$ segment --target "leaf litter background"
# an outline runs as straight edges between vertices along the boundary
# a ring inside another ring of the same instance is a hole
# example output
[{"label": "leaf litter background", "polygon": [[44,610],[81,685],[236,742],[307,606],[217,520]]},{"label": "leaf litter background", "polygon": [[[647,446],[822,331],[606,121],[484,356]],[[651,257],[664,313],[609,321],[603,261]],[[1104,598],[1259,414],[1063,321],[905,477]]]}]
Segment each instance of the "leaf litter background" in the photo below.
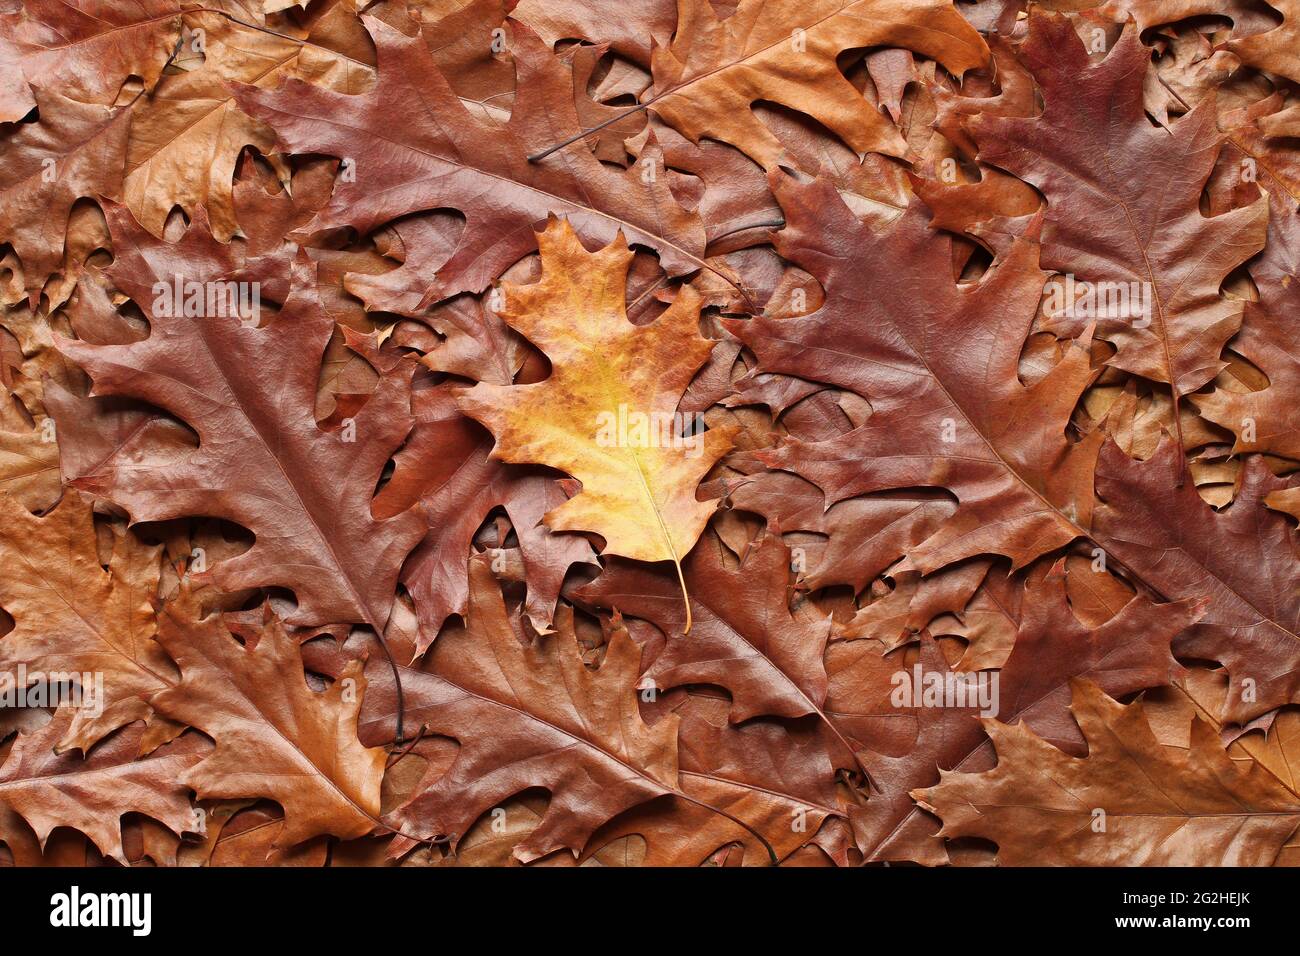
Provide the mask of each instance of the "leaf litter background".
[{"label": "leaf litter background", "polygon": [[[464,865],[1293,864],[1300,816],[1300,570],[1295,549],[1300,390],[1293,326],[1300,314],[1300,3],[1185,0],[985,0],[628,0],[613,17],[599,0],[219,0],[7,1],[0,16],[0,326],[0,599],[3,670],[101,672],[105,711],[2,710],[0,854],[14,865]],[[667,448],[617,455],[593,442],[593,416],[619,406],[705,418],[700,457]],[[1151,283],[1152,323],[1072,318],[1043,308],[1052,275]],[[892,675],[924,670],[998,673],[1000,711],[891,705]],[[260,317],[169,317],[154,308],[154,283],[260,282]]]}]

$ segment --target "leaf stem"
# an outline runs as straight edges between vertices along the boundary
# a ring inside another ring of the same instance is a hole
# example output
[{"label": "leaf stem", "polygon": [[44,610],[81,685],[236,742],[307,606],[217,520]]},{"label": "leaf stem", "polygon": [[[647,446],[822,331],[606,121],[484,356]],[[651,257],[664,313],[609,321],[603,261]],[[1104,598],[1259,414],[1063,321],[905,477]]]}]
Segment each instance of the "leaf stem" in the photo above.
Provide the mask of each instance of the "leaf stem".
[{"label": "leaf stem", "polygon": [[678,558],[674,557],[673,561],[681,587],[685,611],[685,622],[683,632],[683,636],[689,633],[692,626],[692,615],[689,595],[680,561]]}]

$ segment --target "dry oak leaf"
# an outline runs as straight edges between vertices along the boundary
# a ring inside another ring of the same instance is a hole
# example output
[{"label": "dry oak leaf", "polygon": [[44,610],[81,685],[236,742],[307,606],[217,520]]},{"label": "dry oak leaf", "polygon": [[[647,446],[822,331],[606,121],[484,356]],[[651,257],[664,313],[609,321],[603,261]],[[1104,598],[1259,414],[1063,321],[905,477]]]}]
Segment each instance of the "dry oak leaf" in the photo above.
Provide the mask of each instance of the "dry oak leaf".
[{"label": "dry oak leaf", "polygon": [[1224,367],[1219,353],[1241,324],[1242,303],[1227,300],[1219,291],[1226,276],[1264,247],[1268,216],[1267,198],[1212,218],[1201,215],[1200,199],[1223,139],[1216,126],[1214,97],[1209,97],[1168,129],[1153,125],[1144,114],[1142,88],[1150,56],[1131,24],[1101,63],[1093,64],[1069,19],[1035,12],[1020,56],[1039,83],[1046,106],[1041,116],[1030,118],[980,116],[972,126],[981,159],[1030,181],[1048,200],[1042,244],[1043,267],[1076,276],[1078,282],[1124,284],[1129,296],[1112,297],[1117,315],[1065,319],[1070,327],[1096,321],[1098,334],[1119,348],[1108,364],[1172,387],[1176,431],[1182,432],[1177,413],[1180,398],[1207,383]]},{"label": "dry oak leaf", "polygon": [[892,698],[897,673],[913,673],[917,667],[946,681],[951,670],[938,644],[923,630],[916,645],[886,654],[878,642],[870,640],[835,642],[826,655],[829,689],[826,709],[842,734],[852,743],[871,787],[865,805],[847,808],[856,845],[867,862],[907,861],[940,866],[950,862],[943,842],[934,838],[934,821],[917,813],[908,790],[935,782],[938,769],[960,758],[963,747],[975,747],[984,738],[975,719],[979,707],[898,707]]},{"label": "dry oak leaf", "polygon": [[4,14],[0,14],[0,24],[5,24],[9,29],[0,35],[0,123],[12,123],[21,120],[35,108],[35,101],[31,90],[23,74],[21,64],[21,51],[12,37],[12,24],[3,19]]},{"label": "dry oak leaf", "polygon": [[354,179],[340,183],[330,203],[301,231],[307,234],[348,226],[364,233],[409,213],[442,208],[461,210],[467,222],[448,258],[445,246],[407,252],[407,260],[422,264],[414,279],[422,284],[427,302],[468,291],[480,292],[511,265],[537,247],[533,227],[553,212],[565,214],[588,239],[608,244],[622,230],[637,244],[656,250],[666,271],[676,276],[702,268],[705,239],[701,222],[678,205],[662,176],[643,175],[642,169],[613,170],[601,164],[582,143],[575,143],[542,162],[530,163],[525,156],[577,128],[571,74],[529,30],[510,21],[510,47],[518,70],[517,92],[507,124],[468,110],[435,65],[423,37],[406,37],[379,19],[363,18],[379,52],[378,80],[374,90],[354,97],[291,80],[272,92],[240,86],[236,94],[243,109],[273,126],[284,148],[298,153],[315,152],[354,159]]},{"label": "dry oak leaf", "polygon": [[129,3],[107,3],[102,0],[25,0],[14,14],[0,19],[0,32],[11,52],[0,60],[0,66],[8,75],[4,98],[0,98],[0,123],[18,120],[36,105],[27,86],[58,90],[61,94],[83,102],[109,106],[115,102],[125,82],[132,76],[140,77],[146,90],[153,88],[175,48],[181,25],[181,0],[133,0]]},{"label": "dry oak leaf", "polygon": [[981,166],[981,180],[971,183],[948,184],[908,174],[914,191],[935,214],[931,222],[932,227],[981,238],[1000,252],[1005,240],[1013,237],[1002,235],[1003,224],[1034,213],[1040,208],[1041,202],[1037,194],[1028,184],[993,167]]},{"label": "dry oak leaf", "polygon": [[796,166],[784,146],[751,109],[757,101],[774,102],[815,118],[859,153],[879,152],[902,157],[908,149],[897,129],[840,72],[836,57],[850,49],[875,46],[902,47],[933,58],[957,76],[986,62],[990,54],[982,38],[948,0],[814,0],[797,4],[742,0],[731,15],[722,20],[709,0],[678,0],[678,25],[671,45],[654,49],[652,70],[656,84],[645,104],[695,143],[705,136],[734,145],[770,170],[780,163]]},{"label": "dry oak leaf", "polygon": [[[1294,0],[1269,0],[1268,6],[1281,13],[1281,23],[1250,35],[1233,37],[1220,47],[1229,50],[1244,63],[1257,69],[1281,75],[1296,82],[1300,82],[1300,5]],[[1224,0],[1111,0],[1102,7],[1102,11],[1117,19],[1133,16],[1140,30],[1145,31],[1151,27],[1203,16],[1227,17],[1238,27],[1249,23],[1252,13],[1264,20],[1263,11],[1256,12],[1253,5],[1242,4],[1239,10],[1234,2],[1230,12],[1224,9]]]},{"label": "dry oak leaf", "polygon": [[[709,139],[693,144],[660,121],[653,121],[641,134],[625,141],[624,146],[639,157],[646,144],[658,144],[662,152],[661,158],[679,198],[701,216],[708,238],[708,248],[713,258],[737,249],[763,244],[768,238],[770,227],[781,222],[780,210],[767,188],[765,172],[745,155],[726,145]],[[717,274],[703,274],[701,280],[719,281]],[[736,295],[735,287],[723,285],[722,292]],[[678,173],[688,174],[678,180]]]},{"label": "dry oak leaf", "polygon": [[[990,569],[989,559],[972,559],[924,576],[913,570],[898,570],[885,575],[893,580],[893,590],[860,607],[849,620],[836,623],[835,634],[839,638],[879,640],[888,651],[913,640],[919,632],[941,615],[947,615],[947,630],[932,629],[932,637],[958,633],[973,645],[980,636],[988,636],[994,644],[1004,644],[993,634],[981,633],[981,618],[986,612],[975,606],[968,608]],[[1013,620],[1008,609],[999,608],[1002,623]],[[964,670],[984,669],[970,664],[972,656],[964,659]]]},{"label": "dry oak leaf", "polygon": [[943,819],[943,837],[977,836],[998,843],[998,861],[1004,865],[1268,866],[1300,823],[1300,807],[1294,794],[1256,763],[1243,767],[1228,756],[1211,724],[1194,717],[1188,751],[1162,747],[1152,732],[1141,702],[1125,706],[1114,701],[1088,680],[1074,680],[1072,710],[1089,744],[1087,757],[1067,756],[1023,725],[984,721],[998,754],[997,768],[981,774],[943,773],[939,786],[913,793],[920,804]]},{"label": "dry oak leaf", "polygon": [[[1245,727],[1224,725],[1218,715],[1227,678],[1226,672],[1197,667],[1189,669],[1176,684],[1153,698],[1148,694],[1145,703],[1148,720],[1157,738],[1167,746],[1187,747],[1191,722],[1189,718],[1194,715],[1215,729],[1229,756],[1239,764],[1256,763],[1271,774],[1300,802],[1300,710],[1290,707],[1273,712]],[[1300,851],[1300,843],[1294,835],[1274,862],[1273,866],[1294,866]]]},{"label": "dry oak leaf", "polygon": [[538,634],[548,634],[564,577],[572,564],[596,564],[595,553],[585,535],[553,533],[540,521],[543,515],[569,498],[560,481],[544,469],[516,467],[491,459],[492,437],[481,425],[461,413],[452,393],[462,389],[441,385],[412,392],[412,414],[416,421],[405,445],[393,457],[393,474],[374,500],[373,511],[378,519],[397,514],[419,501],[427,520],[427,533],[403,567],[401,580],[413,599],[421,627],[415,651],[422,654],[451,614],[464,614],[468,596],[467,565],[473,539],[493,509],[501,507],[514,528],[527,591],[525,611]]},{"label": "dry oak leaf", "polygon": [[[1085,626],[1072,611],[1066,594],[1063,562],[1058,562],[1042,580],[1026,582],[1021,617],[1011,654],[998,674],[997,717],[1004,722],[1019,720],[1052,743],[1069,752],[1082,752],[1083,739],[1068,712],[1066,686],[1071,679],[1085,677],[1116,697],[1171,682],[1178,666],[1170,652],[1170,641],[1205,613],[1204,602],[1156,604],[1136,594],[1115,616],[1097,628]],[[847,736],[861,742],[861,759],[880,795],[850,814],[859,845],[869,860],[914,860],[925,863],[945,862],[942,845],[934,840],[933,821],[917,810],[907,794],[913,789],[934,784],[938,770],[982,770],[991,762],[986,737],[968,710],[916,707],[911,712],[886,704],[891,676],[902,668],[903,657],[896,652],[883,658],[900,662],[884,669],[869,656],[852,668],[843,668],[828,655],[831,686],[827,709]],[[928,638],[923,638],[920,659],[924,671],[949,669]],[[840,658],[874,642],[854,641],[833,645]]]},{"label": "dry oak leaf", "polygon": [[138,227],[121,207],[108,207],[116,258],[108,273],[117,287],[147,311],[151,334],[140,342],[98,346],[61,338],[60,350],[80,364],[94,380],[93,395],[122,395],[152,403],[187,423],[198,435],[199,447],[162,464],[136,465],[132,454],[143,433],[130,438],[98,470],[76,479],[72,485],[116,502],[137,522],[203,516],[234,520],[257,537],[250,551],[212,566],[201,579],[229,591],[273,585],[292,589],[299,605],[286,622],[294,626],[347,622],[365,623],[382,634],[391,609],[399,568],[424,531],[422,520],[412,509],[377,520],[370,505],[381,471],[409,432],[410,363],[385,376],[345,428],[325,431],[313,417],[321,360],[335,324],[322,309],[312,267],[301,253],[294,265],[293,289],[278,314],[259,325],[245,324],[238,315],[188,317],[156,306],[154,284],[200,283],[199,289],[239,278],[230,249],[213,240],[201,213],[176,244],[157,239]]},{"label": "dry oak leaf", "polygon": [[22,846],[22,836],[12,832],[14,822],[4,811],[13,812],[32,828],[42,851],[55,827],[68,827],[86,834],[102,854],[127,866],[122,843],[121,816],[134,812],[144,814],[178,834],[198,829],[188,786],[180,778],[203,757],[209,745],[193,733],[139,760],[143,725],[133,724],[92,749],[84,759],[78,752],[58,753],[58,742],[69,734],[75,717],[71,707],[60,707],[42,729],[20,734],[0,769],[0,839],[11,846]]},{"label": "dry oak leaf", "polygon": [[[486,560],[481,555],[470,561],[470,598],[466,626],[445,629],[417,669],[401,669],[409,723],[423,723],[430,733],[455,738],[461,746],[449,771],[421,785],[418,795],[388,818],[419,838],[449,837],[453,849],[481,814],[505,799],[536,786],[551,791],[551,801],[540,825],[513,853],[522,862],[530,862],[565,847],[577,855],[593,832],[615,814],[661,795],[678,793],[677,717],[668,717],[648,727],[639,715],[637,687],[641,651],[624,630],[614,633],[599,670],[584,666],[573,632],[571,609],[563,605],[556,615],[557,633],[525,642],[508,616],[501,592]],[[374,668],[362,724],[362,739],[391,739],[395,702],[391,675],[386,668]]]},{"label": "dry oak leaf", "polygon": [[1031,116],[1037,111],[1036,98],[1032,76],[1016,58],[1014,45],[1008,37],[995,34],[987,37],[991,55],[990,65],[987,71],[996,77],[997,91],[983,91],[989,95],[978,95],[969,90],[955,89],[948,83],[933,81],[930,86],[935,108],[934,129],[943,136],[960,155],[972,159],[977,155],[978,148],[966,127],[972,117],[979,115],[1014,116]]},{"label": "dry oak leaf", "polygon": [[828,685],[822,658],[831,632],[831,620],[811,621],[796,617],[789,608],[790,551],[776,536],[765,535],[738,567],[728,569],[723,560],[724,546],[710,534],[682,564],[692,605],[694,624],[691,634],[683,636],[684,610],[673,579],[649,567],[614,559],[599,577],[575,593],[584,601],[653,623],[666,634],[666,645],[641,676],[662,691],[697,683],[722,687],[733,696],[728,720],[736,724],[757,716],[798,717],[816,713],[821,720]]},{"label": "dry oak leaf", "polygon": [[[502,318],[549,357],[553,368],[548,379],[535,384],[504,386],[481,383],[461,395],[461,409],[487,426],[497,440],[492,456],[512,463],[543,464],[560,469],[582,482],[581,492],[543,517],[551,530],[593,532],[605,538],[605,553],[647,562],[674,561],[681,578],[680,562],[696,543],[717,502],[696,500],[696,489],[704,474],[731,448],[735,425],[684,438],[676,412],[685,390],[716,344],[699,334],[700,295],[683,285],[668,309],[647,326],[633,326],[625,312],[625,282],[632,254],[621,234],[597,253],[587,252],[566,220],[552,220],[538,239],[542,263],[541,280],[531,285],[507,285]],[[671,420],[672,433],[659,425]]]},{"label": "dry oak leaf", "polygon": [[328,863],[332,848],[330,838],[320,837],[295,845],[288,845],[283,838],[284,825],[283,816],[279,809],[265,802],[258,802],[238,810],[220,826],[219,832],[212,842],[210,852],[205,859],[197,855],[187,860],[187,865],[218,867],[323,867]]},{"label": "dry oak leaf", "polygon": [[9,243],[22,261],[22,273],[30,301],[34,308],[47,279],[61,268],[72,206],[81,198],[117,197],[121,190],[130,118],[126,110],[78,102],[49,89],[37,92],[40,114],[38,122],[22,125],[0,145],[0,242]]},{"label": "dry oak leaf", "polygon": [[1278,74],[1294,82],[1300,83],[1300,4],[1293,0],[1270,0],[1269,6],[1276,8],[1282,15],[1282,22],[1272,29],[1248,36],[1232,38],[1224,46],[1243,62],[1257,69]]},{"label": "dry oak leaf", "polygon": [[[644,804],[618,816],[594,835],[583,857],[603,857],[602,851],[622,838],[638,835],[646,842],[641,866],[699,866],[719,848],[740,843],[742,865],[764,866],[785,860],[802,846],[822,843],[843,862],[842,848],[823,835],[822,822],[843,816],[834,769],[814,728],[771,721],[751,721],[737,727],[725,721],[726,700],[713,700],[717,709],[673,708],[679,719],[679,775],[682,790],[707,805],[673,797]],[[731,817],[716,812],[709,807],[726,807]]]},{"label": "dry oak leaf", "polygon": [[1300,280],[1269,288],[1264,301],[1247,303],[1243,328],[1233,341],[1232,348],[1264,371],[1268,378],[1268,386],[1262,390],[1239,393],[1220,388],[1207,395],[1194,395],[1191,400],[1202,416],[1237,435],[1231,453],[1263,452],[1294,459],[1300,458],[1300,404],[1295,400],[1300,391],[1300,357],[1296,353],[1296,319],[1300,314]]},{"label": "dry oak leaf", "polygon": [[518,0],[512,16],[530,27],[552,46],[565,39],[582,39],[608,43],[612,50],[643,66],[649,67],[654,47],[667,45],[672,36],[677,20],[674,0],[628,0],[619,9],[619,16],[612,18],[606,0]]},{"label": "dry oak leaf", "polygon": [[775,372],[849,389],[871,402],[872,413],[862,425],[837,438],[813,443],[789,439],[754,456],[770,467],[793,472],[822,488],[829,506],[866,492],[917,487],[947,488],[958,498],[958,508],[936,533],[909,552],[910,563],[924,573],[978,554],[1006,554],[1017,568],[1087,532],[1093,500],[1092,474],[1100,431],[1073,443],[1066,432],[1074,405],[1095,374],[1091,368],[1087,335],[1066,348],[1064,358],[1041,379],[1028,387],[1018,378],[1018,360],[1041,300],[1045,275],[1037,265],[1038,245],[1023,237],[976,283],[958,284],[952,280],[950,239],[928,228],[925,209],[915,201],[904,215],[879,235],[858,221],[825,179],[802,185],[778,171],[771,178],[788,224],[775,238],[780,254],[815,275],[827,291],[824,306],[807,316],[728,321],[727,328],[757,354],[757,372]]},{"label": "dry oak leaf", "polygon": [[1167,437],[1149,461],[1134,462],[1109,441],[1103,448],[1097,467],[1097,493],[1104,503],[1095,514],[1096,540],[1112,555],[1168,599],[1211,598],[1205,617],[1174,644],[1179,655],[1221,662],[1233,677],[1223,710],[1223,719],[1243,724],[1264,713],[1295,700],[1300,693],[1300,563],[1293,529],[1287,518],[1265,507],[1264,499],[1288,484],[1272,475],[1258,455],[1245,460],[1235,501],[1219,512],[1203,501],[1190,480],[1177,487],[1168,478],[1174,470],[1176,449]]},{"label": "dry oak leaf", "polygon": [[[857,594],[920,543],[932,536],[957,509],[951,498],[939,490],[918,488],[858,496],[827,506],[825,496],[815,485],[789,472],[764,470],[728,483],[727,498],[733,508],[762,515],[775,535],[804,531],[826,536],[825,546],[816,555],[811,548],[804,547],[805,566],[799,581],[811,591],[837,584],[849,584]],[[727,458],[729,468],[745,457],[735,453]],[[780,382],[798,381],[777,375]]]},{"label": "dry oak leaf", "polygon": [[203,799],[262,797],[274,800],[285,810],[285,823],[277,843],[286,847],[325,833],[345,838],[361,837],[379,825],[380,791],[386,757],[383,747],[364,747],[358,738],[358,719],[366,685],[361,662],[352,660],[324,692],[314,692],[306,683],[297,642],[274,617],[260,627],[255,646],[244,628],[238,641],[218,614],[201,617],[199,602],[186,590],[159,610],[158,639],[181,669],[180,683],[155,695],[150,701],[160,714],[200,730],[215,741],[215,750],[179,777]]},{"label": "dry oak leaf", "polygon": [[[1221,116],[1220,122],[1232,151],[1226,150],[1219,156],[1217,184],[1225,187],[1225,205],[1237,205],[1255,198],[1262,191],[1267,194],[1270,211],[1266,249],[1250,263],[1250,275],[1266,298],[1270,294],[1267,287],[1288,284],[1292,276],[1300,275],[1300,154],[1295,137],[1300,136],[1300,105],[1286,106],[1286,92],[1280,91],[1259,101]],[[1243,182],[1242,174],[1252,162],[1256,183]],[[1211,193],[1211,209],[1215,206],[1215,195]],[[1213,179],[1207,190],[1216,183]]]},{"label": "dry oak leaf", "polygon": [[370,12],[406,34],[421,28],[437,66],[466,104],[483,112],[508,117],[515,90],[515,68],[507,45],[495,30],[501,27],[517,0],[419,0],[412,2],[373,4]]},{"label": "dry oak leaf", "polygon": [[215,235],[224,242],[239,233],[232,195],[232,182],[237,162],[246,145],[270,155],[275,142],[273,130],[240,110],[231,85],[249,83],[270,88],[286,77],[303,77],[339,93],[356,93],[373,83],[374,67],[355,56],[313,42],[312,33],[301,39],[240,24],[216,13],[195,15],[204,35],[201,66],[165,77],[149,98],[134,107],[123,199],[144,227],[160,237],[170,214],[177,205],[192,215],[199,206],[205,206]]},{"label": "dry oak leaf", "polygon": [[[30,671],[75,674],[93,672],[102,675],[103,710],[98,716],[83,708],[70,714],[66,736],[57,742],[58,751],[80,748],[84,752],[105,735],[129,722],[151,718],[148,696],[175,683],[176,669],[154,639],[155,625],[151,600],[158,592],[161,548],[139,544],[129,533],[118,539],[108,568],[101,567],[90,505],[69,489],[55,509],[42,518],[31,514],[9,495],[0,494],[0,558],[7,570],[0,578],[0,605],[12,616],[16,627],[0,639],[0,667],[11,673],[22,663]],[[146,749],[160,740],[146,736]],[[170,736],[160,728],[151,728],[152,733]]]},{"label": "dry oak leaf", "polygon": [[30,426],[25,416],[11,400],[0,409],[0,490],[11,495],[30,511],[43,513],[58,500],[62,492],[58,447],[45,416],[39,416]]}]

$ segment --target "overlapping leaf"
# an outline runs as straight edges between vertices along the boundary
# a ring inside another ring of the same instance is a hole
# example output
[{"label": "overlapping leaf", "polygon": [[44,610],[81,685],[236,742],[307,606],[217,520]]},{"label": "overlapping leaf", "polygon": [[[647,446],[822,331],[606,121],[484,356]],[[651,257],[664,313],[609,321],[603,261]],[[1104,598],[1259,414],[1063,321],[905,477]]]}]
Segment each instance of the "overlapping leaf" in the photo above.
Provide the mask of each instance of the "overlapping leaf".
[{"label": "overlapping leaf", "polygon": [[1295,320],[1300,211],[1295,3],[1122,0],[1040,4],[883,0],[631,0],[312,1],[26,0],[0,16],[0,437],[0,863],[246,866],[839,866],[863,864],[1293,864],[1300,856],[1295,706],[1300,700]]}]

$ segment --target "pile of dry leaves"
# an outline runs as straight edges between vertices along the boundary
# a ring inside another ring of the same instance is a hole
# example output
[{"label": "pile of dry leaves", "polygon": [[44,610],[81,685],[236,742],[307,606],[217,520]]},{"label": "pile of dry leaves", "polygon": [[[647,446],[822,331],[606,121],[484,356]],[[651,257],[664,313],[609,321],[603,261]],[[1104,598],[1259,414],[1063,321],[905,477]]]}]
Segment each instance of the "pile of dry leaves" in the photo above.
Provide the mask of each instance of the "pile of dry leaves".
[{"label": "pile of dry leaves", "polygon": [[417,865],[1292,864],[1300,853],[1300,561],[1300,334],[1300,0],[620,0],[0,0],[0,858],[15,865]]}]

